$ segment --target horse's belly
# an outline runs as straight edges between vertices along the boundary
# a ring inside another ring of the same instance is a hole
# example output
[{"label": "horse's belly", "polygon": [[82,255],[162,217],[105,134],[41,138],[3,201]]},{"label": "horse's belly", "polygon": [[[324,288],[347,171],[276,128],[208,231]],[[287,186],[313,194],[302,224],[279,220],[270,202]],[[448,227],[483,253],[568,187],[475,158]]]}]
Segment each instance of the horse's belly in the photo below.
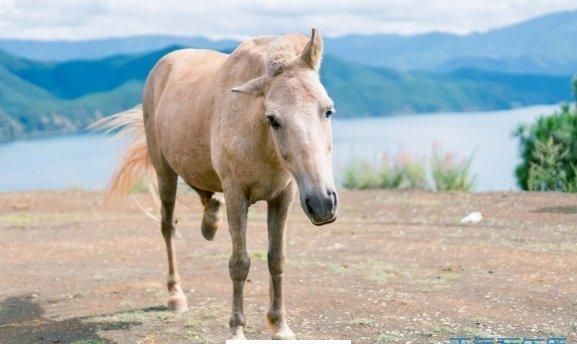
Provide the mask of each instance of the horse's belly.
[{"label": "horse's belly", "polygon": [[210,148],[206,141],[202,140],[202,133],[197,133],[191,129],[187,135],[179,135],[173,131],[170,140],[161,140],[161,145],[164,157],[172,169],[188,184],[202,190],[217,192],[222,192],[222,185],[219,177],[212,164],[210,156]]},{"label": "horse's belly", "polygon": [[[182,171],[179,175],[187,184],[196,188],[203,190],[215,192],[222,192],[222,184],[219,177],[213,169],[196,169],[196,171],[192,173],[188,171]],[[191,162],[192,164],[195,162]]]}]

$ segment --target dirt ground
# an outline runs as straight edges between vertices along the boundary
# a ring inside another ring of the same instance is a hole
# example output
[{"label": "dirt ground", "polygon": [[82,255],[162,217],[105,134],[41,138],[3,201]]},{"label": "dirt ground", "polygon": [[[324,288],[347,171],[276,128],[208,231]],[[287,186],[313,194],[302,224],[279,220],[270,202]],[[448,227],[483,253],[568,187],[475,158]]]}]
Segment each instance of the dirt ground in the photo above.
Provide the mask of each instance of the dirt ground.
[{"label": "dirt ground", "polygon": [[[290,325],[300,339],[350,339],[355,343],[445,343],[452,335],[536,336],[565,335],[570,343],[577,341],[577,199],[576,195],[521,193],[459,194],[441,193],[374,191],[341,191],[338,222],[321,228],[310,225],[298,205],[293,208],[287,237],[288,261],[285,276],[286,305]],[[225,223],[212,243],[204,240],[200,232],[200,202],[192,192],[180,195],[177,251],[190,311],[181,315],[170,314],[164,306],[166,265],[164,245],[157,222],[145,216],[134,200],[146,208],[151,205],[146,194],[139,194],[122,206],[102,207],[100,194],[83,191],[0,193],[0,343],[64,343],[87,344],[118,343],[225,343],[230,306],[231,288],[227,265],[231,241]],[[245,294],[248,339],[269,339],[265,316],[268,305],[268,272],[266,262],[266,230],[265,203],[251,207],[248,244],[253,260]],[[459,220],[472,211],[482,211],[485,220],[475,225],[460,225]]]}]

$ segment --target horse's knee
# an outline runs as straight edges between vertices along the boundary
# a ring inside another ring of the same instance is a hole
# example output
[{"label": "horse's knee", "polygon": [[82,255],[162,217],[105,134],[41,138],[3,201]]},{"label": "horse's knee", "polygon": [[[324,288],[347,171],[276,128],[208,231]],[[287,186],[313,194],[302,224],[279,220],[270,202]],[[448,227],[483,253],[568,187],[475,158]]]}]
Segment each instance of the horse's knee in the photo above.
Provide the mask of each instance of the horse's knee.
[{"label": "horse's knee", "polygon": [[173,223],[171,219],[167,219],[163,217],[161,221],[161,231],[164,238],[167,239],[173,236],[175,228]]},{"label": "horse's knee", "polygon": [[270,274],[274,276],[278,275],[282,275],[284,266],[285,259],[284,255],[281,254],[277,252],[269,251],[267,255],[268,262],[268,266]]},{"label": "horse's knee", "polygon": [[229,268],[230,276],[233,281],[245,281],[248,275],[250,267],[250,257],[246,253],[242,254],[238,253],[233,253],[229,260]]}]

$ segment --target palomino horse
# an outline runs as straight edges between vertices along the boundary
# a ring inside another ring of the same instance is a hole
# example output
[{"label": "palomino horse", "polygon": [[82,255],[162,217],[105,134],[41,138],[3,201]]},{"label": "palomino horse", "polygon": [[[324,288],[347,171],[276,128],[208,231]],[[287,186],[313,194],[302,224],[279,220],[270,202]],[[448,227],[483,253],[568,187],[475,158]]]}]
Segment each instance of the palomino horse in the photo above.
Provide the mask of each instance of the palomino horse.
[{"label": "palomino horse", "polygon": [[111,182],[110,192],[117,194],[127,192],[133,182],[152,166],[156,174],[161,205],[161,229],[165,240],[168,257],[168,308],[175,311],[186,311],[187,303],[178,274],[173,241],[175,231],[173,219],[178,176],[199,193],[204,209],[201,228],[205,239],[212,240],[219,223],[221,202],[214,194],[223,191],[232,245],[229,268],[233,286],[233,303],[230,324],[231,338],[244,339],[243,289],[249,270],[250,260],[246,247],[247,214],[249,206],[260,199],[268,202],[268,265],[271,277],[270,298],[271,302],[267,317],[273,331],[273,339],[295,338],[285,319],[282,279],[285,256],[285,230],[288,212],[298,185],[301,206],[314,225],[331,223],[336,219],[337,197],[332,172],[332,138],[330,117],[334,112],[334,105],[318,78],[324,44],[320,35],[314,28],[310,39],[296,34],[263,37],[246,40],[230,55],[208,50],[185,49],[172,52],[162,58],[148,76],[144,90],[142,106],[100,121],[96,126],[107,128],[119,128],[135,138],[128,147],[123,160]]}]

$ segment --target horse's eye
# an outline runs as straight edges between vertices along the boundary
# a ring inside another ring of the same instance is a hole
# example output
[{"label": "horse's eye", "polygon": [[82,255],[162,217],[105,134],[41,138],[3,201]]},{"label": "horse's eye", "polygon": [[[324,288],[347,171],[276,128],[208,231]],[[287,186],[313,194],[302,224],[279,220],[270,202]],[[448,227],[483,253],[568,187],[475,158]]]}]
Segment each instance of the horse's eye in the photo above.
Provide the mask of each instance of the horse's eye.
[{"label": "horse's eye", "polygon": [[280,128],[281,125],[280,124],[277,120],[275,116],[271,115],[267,115],[266,118],[269,124],[272,128],[276,129]]},{"label": "horse's eye", "polygon": [[330,118],[336,111],[334,107],[331,107],[326,111],[325,116],[326,118]]}]

